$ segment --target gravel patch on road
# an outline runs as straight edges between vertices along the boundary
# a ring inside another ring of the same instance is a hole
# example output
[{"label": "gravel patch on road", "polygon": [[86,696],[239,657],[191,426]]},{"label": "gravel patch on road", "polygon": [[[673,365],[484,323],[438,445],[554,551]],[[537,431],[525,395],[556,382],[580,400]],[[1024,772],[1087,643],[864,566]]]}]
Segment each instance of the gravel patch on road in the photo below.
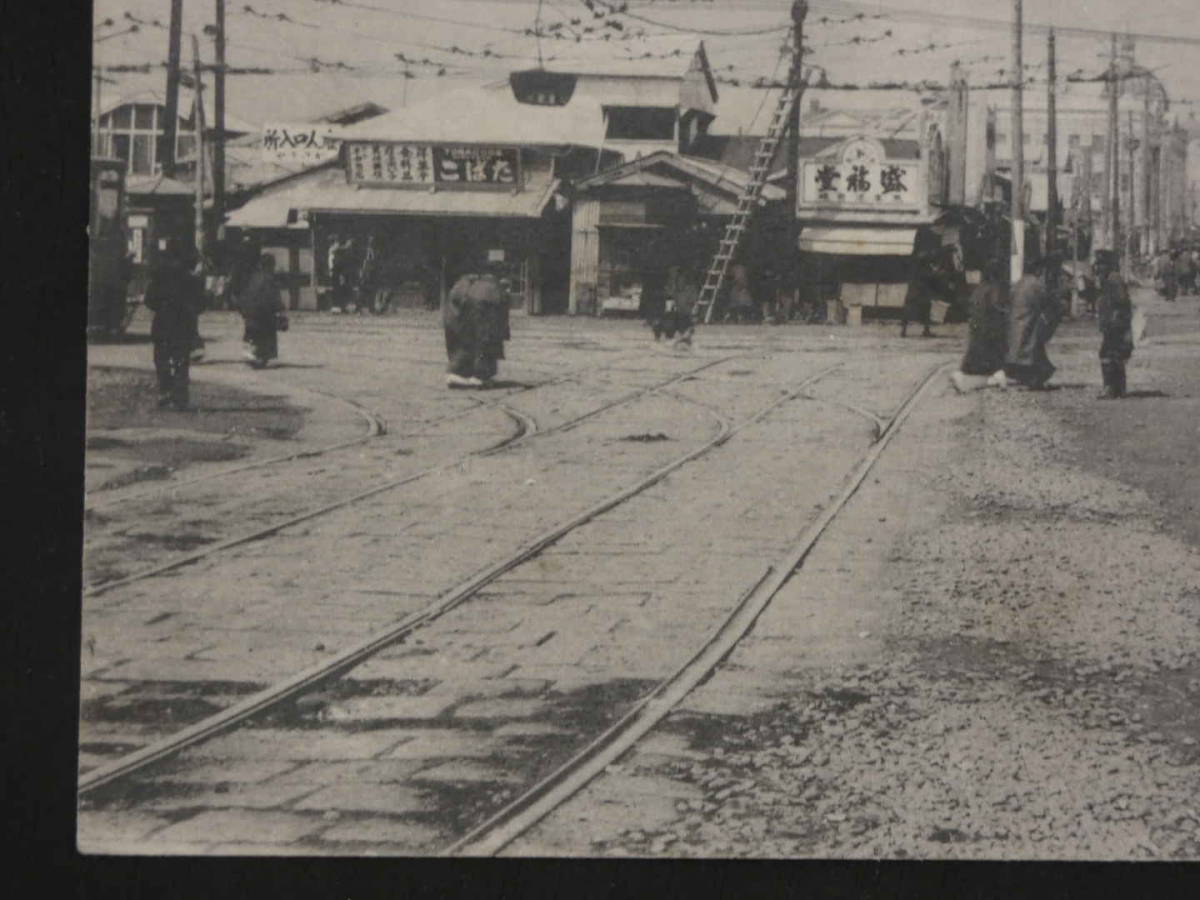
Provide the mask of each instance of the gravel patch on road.
[{"label": "gravel patch on road", "polygon": [[[908,432],[829,534],[801,577],[808,585],[799,605],[780,597],[725,666],[650,738],[509,852],[655,856],[1055,859],[1193,859],[1200,855],[1200,553],[1181,536],[1151,484],[1123,483],[1099,464],[1121,448],[1084,441],[1088,432],[1063,427],[1063,416],[1092,416],[1093,391],[1077,386],[1039,395],[1017,390],[968,398],[940,398]],[[764,702],[739,714],[706,711],[722,696],[751,687]],[[614,788],[614,778],[652,782],[657,804]],[[879,511],[871,493],[888,492],[888,529],[863,542]],[[875,625],[853,624],[866,607]],[[1080,454],[1097,456],[1097,465],[1082,466]]]}]

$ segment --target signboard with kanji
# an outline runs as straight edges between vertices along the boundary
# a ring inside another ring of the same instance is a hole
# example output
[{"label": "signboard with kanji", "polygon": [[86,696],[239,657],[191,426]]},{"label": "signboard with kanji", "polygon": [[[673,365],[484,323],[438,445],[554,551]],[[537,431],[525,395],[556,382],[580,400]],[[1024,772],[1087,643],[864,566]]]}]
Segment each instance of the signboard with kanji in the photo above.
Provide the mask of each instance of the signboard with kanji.
[{"label": "signboard with kanji", "polygon": [[906,208],[919,207],[922,201],[920,164],[916,163],[821,160],[810,160],[803,163],[801,170],[800,204],[812,206],[838,206],[873,209]]},{"label": "signboard with kanji", "polygon": [[481,146],[450,146],[419,144],[371,142],[348,142],[346,149],[347,178],[352,183],[391,186],[421,186],[514,189],[521,185],[520,152],[517,148]]},{"label": "signboard with kanji", "polygon": [[341,142],[340,135],[342,128],[327,124],[291,124],[269,123],[264,126],[262,144],[263,161],[285,165],[314,165],[337,157]]}]

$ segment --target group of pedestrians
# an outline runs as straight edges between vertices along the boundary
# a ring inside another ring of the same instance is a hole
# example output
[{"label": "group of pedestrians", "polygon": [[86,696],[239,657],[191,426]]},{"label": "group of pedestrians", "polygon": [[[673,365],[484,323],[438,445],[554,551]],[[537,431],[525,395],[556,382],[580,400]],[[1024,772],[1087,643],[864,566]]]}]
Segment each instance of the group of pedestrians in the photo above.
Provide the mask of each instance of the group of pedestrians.
[{"label": "group of pedestrians", "polygon": [[[956,389],[963,391],[989,386],[1004,387],[1013,381],[1034,390],[1044,389],[1056,370],[1045,351],[1066,311],[1065,288],[1059,285],[1060,256],[1054,254],[1028,258],[1025,273],[1010,290],[1005,277],[1006,259],[993,259],[984,269],[982,283],[975,288],[970,299],[968,346],[958,370],[951,375]],[[1121,277],[1115,252],[1100,249],[1095,255],[1097,320],[1101,338],[1100,357],[1103,386],[1101,399],[1116,399],[1126,394],[1125,366],[1133,351],[1132,306],[1127,285]]]},{"label": "group of pedestrians", "polygon": [[[158,392],[158,407],[189,411],[190,367],[200,341],[198,326],[199,317],[205,306],[204,263],[192,244],[170,238],[153,263],[144,297],[145,306],[152,311],[151,335]],[[274,272],[275,262],[271,254],[261,254],[251,270],[236,273],[230,280],[231,301],[243,316],[247,362],[254,368],[261,368],[278,356],[278,331],[287,327],[285,309]]]},{"label": "group of pedestrians", "polygon": [[1174,301],[1179,296],[1186,296],[1197,293],[1200,288],[1200,251],[1180,247],[1162,251],[1155,260],[1153,272],[1157,292],[1167,301]]}]

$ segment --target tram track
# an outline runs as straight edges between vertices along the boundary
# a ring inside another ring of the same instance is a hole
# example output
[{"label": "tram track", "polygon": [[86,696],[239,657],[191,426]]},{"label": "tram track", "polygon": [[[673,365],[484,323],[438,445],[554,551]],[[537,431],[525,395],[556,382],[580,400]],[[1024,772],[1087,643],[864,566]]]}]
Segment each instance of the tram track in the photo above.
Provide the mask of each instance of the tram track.
[{"label": "tram track", "polygon": [[[363,490],[272,523],[207,545],[193,552],[184,553],[119,578],[90,585],[83,590],[83,597],[90,598],[164,574],[234,548],[272,536],[291,527],[351,506],[362,501],[454,468],[468,458],[489,456],[504,451],[537,435],[566,432],[595,417],[672,385],[708,369],[740,357],[735,355],[717,358],[651,385],[631,391],[550,428],[540,429],[533,418],[503,402],[505,398],[522,391],[514,391],[495,401],[476,398],[490,408],[498,409],[514,423],[513,431],[487,447],[445,460],[396,479],[391,479]],[[563,377],[528,386],[522,390],[531,390],[569,381],[572,376]],[[476,412],[480,407],[458,412],[444,418],[449,420]],[[191,482],[196,484],[207,480],[198,477]],[[161,492],[148,492],[148,496],[159,496]],[[208,480],[220,476],[215,472]],[[263,468],[265,462],[252,468]]]},{"label": "tram track", "polygon": [[[443,851],[446,856],[495,856],[522,836],[618,760],[676,708],[693,689],[706,680],[746,634],[782,587],[799,571],[813,547],[857,491],[930,385],[949,368],[939,364],[918,383],[886,423],[832,502],[805,529],[779,562],[768,566],[697,650],[665,680],[633,704],[628,711],[575,755]],[[808,396],[806,389],[791,396]]]},{"label": "tram track", "polygon": [[[756,424],[782,406],[802,396],[808,386],[836,371],[843,363],[836,362],[805,378],[796,388],[786,392],[738,424],[706,404],[676,394],[678,400],[705,409],[717,425],[715,434],[703,443],[658,468],[642,478],[522,544],[515,552],[484,567],[457,585],[441,593],[433,603],[401,619],[398,623],[304,670],[173,734],[87,772],[78,780],[81,797],[133,775],[162,760],[223,733],[326,682],[351,669],[382,650],[451,612],[503,575],[536,558],[567,535],[651,488],[687,465],[723,445],[735,435]],[[693,377],[696,373],[738,357],[734,356],[708,361],[704,365],[676,375],[663,384],[638,389],[563,424],[572,425],[648,393],[666,391],[671,384]],[[497,447],[484,452],[496,453],[505,448]]]}]

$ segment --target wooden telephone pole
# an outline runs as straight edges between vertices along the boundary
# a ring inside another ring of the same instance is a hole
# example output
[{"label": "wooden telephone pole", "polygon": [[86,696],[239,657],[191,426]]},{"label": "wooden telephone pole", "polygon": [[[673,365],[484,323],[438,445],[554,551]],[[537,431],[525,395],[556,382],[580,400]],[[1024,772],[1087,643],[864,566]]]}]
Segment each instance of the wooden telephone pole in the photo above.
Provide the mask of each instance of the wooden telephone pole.
[{"label": "wooden telephone pole", "polygon": [[1047,204],[1048,202],[1045,248],[1047,255],[1055,251],[1057,242],[1058,208],[1057,155],[1056,86],[1056,42],[1054,30],[1050,29],[1048,40],[1048,89],[1047,102],[1048,120],[1047,143]]},{"label": "wooden telephone pole", "polygon": [[[800,228],[798,217],[799,161],[801,110],[801,97],[797,95],[788,119],[788,140],[786,144],[786,193],[785,198],[788,227],[787,240],[787,258],[792,262],[787,268],[787,316],[799,303],[799,278],[798,253]],[[802,79],[803,25],[808,12],[807,0],[794,0],[791,11],[793,48],[788,80],[788,91],[798,91]]]},{"label": "wooden telephone pole", "polygon": [[212,219],[215,229],[220,230],[223,224],[225,201],[225,43],[225,0],[215,0],[215,28],[214,99],[214,131],[212,160],[213,170],[213,204]]},{"label": "wooden telephone pole", "polygon": [[180,80],[180,48],[182,32],[182,0],[171,0],[169,30],[165,110],[166,120],[164,130],[165,155],[161,161],[162,175],[173,178],[176,171],[176,161],[179,111],[178,107]]},{"label": "wooden telephone pole", "polygon": [[1105,172],[1106,176],[1105,192],[1107,197],[1106,222],[1106,235],[1110,248],[1117,254],[1121,253],[1120,202],[1120,189],[1118,97],[1117,36],[1115,32],[1111,37],[1111,59],[1109,77],[1108,137]]},{"label": "wooden telephone pole", "polygon": [[1024,142],[1023,123],[1023,0],[1014,0],[1013,59],[1013,146],[1011,180],[1011,199],[1010,210],[1012,235],[1011,258],[1011,279],[1014,284],[1024,273],[1024,161],[1023,146]]},{"label": "wooden telephone pole", "polygon": [[193,33],[192,40],[194,86],[193,87],[193,123],[196,149],[195,154],[194,207],[195,246],[202,258],[206,247],[204,225],[204,178],[205,160],[204,125],[200,55],[198,38]]}]

